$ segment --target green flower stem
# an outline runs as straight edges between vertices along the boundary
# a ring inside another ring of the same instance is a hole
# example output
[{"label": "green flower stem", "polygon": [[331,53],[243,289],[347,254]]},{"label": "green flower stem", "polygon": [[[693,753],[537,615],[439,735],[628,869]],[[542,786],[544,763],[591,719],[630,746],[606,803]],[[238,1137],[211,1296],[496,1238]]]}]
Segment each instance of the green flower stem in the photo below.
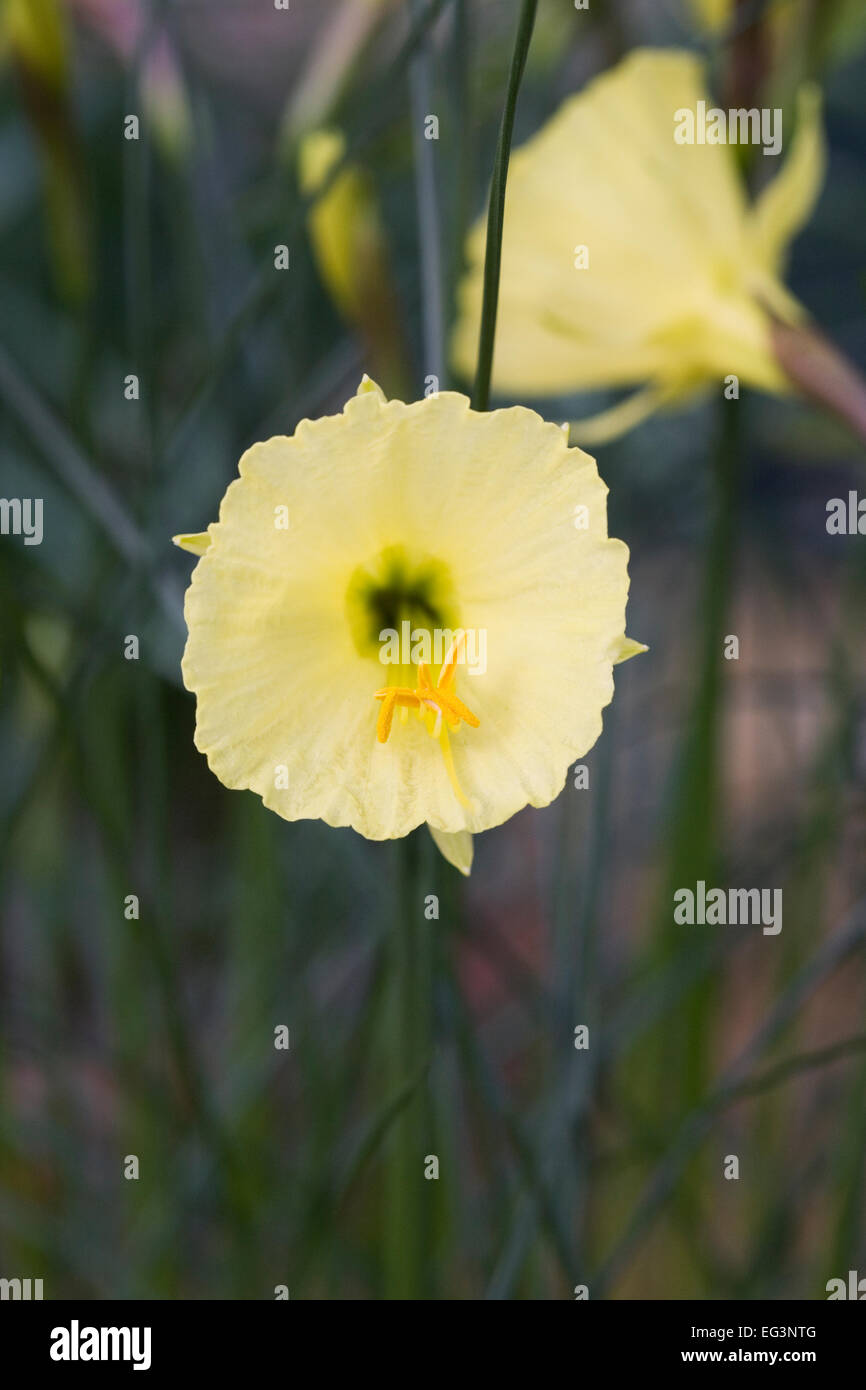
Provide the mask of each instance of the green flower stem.
[{"label": "green flower stem", "polygon": [[449,306],[455,304],[460,280],[465,264],[465,249],[468,231],[472,221],[472,207],[476,150],[475,113],[470,75],[476,24],[470,16],[470,0],[454,0],[451,48],[447,63],[449,76],[449,100],[456,128],[461,133],[449,173],[453,191],[448,241],[446,302]]},{"label": "green flower stem", "polygon": [[494,165],[489,202],[478,362],[472,404],[476,411],[488,410],[497,316],[506,185],[517,100],[536,17],[537,0],[523,0],[511,63]]},{"label": "green flower stem", "polygon": [[[718,436],[712,464],[712,519],[705,553],[699,627],[694,653],[698,676],[675,784],[671,815],[667,828],[668,870],[660,909],[659,938],[666,954],[674,954],[681,946],[681,929],[673,924],[673,893],[702,879],[711,883],[716,870],[720,818],[719,753],[725,664],[723,654],[735,561],[740,484],[740,413],[744,404],[723,399],[719,403]],[[709,977],[693,989],[681,1008],[678,1026],[666,1028],[666,1075],[680,1077],[679,1096],[670,1096],[673,1103],[689,1109],[705,1091],[709,1058],[709,1021],[714,983]]]},{"label": "green flower stem", "polygon": [[[410,66],[410,80],[413,148],[424,311],[424,375],[433,374],[441,383],[444,373],[444,307],[439,205],[435,161],[436,143],[425,138],[424,125],[426,114],[431,111],[431,81],[429,48],[423,43],[412,59]],[[424,8],[420,0],[410,0],[410,9],[414,21],[419,22]]]},{"label": "green flower stem", "polygon": [[414,1082],[412,1093],[394,1119],[385,1168],[385,1298],[393,1300],[411,1300],[425,1298],[429,1281],[427,1198],[424,1163],[429,1138],[426,1078],[431,1041],[431,929],[436,925],[424,919],[424,899],[420,877],[420,836],[416,832],[396,843],[397,873],[390,967],[391,993],[387,1030],[389,1089],[393,1095],[405,1094],[407,1086]]}]

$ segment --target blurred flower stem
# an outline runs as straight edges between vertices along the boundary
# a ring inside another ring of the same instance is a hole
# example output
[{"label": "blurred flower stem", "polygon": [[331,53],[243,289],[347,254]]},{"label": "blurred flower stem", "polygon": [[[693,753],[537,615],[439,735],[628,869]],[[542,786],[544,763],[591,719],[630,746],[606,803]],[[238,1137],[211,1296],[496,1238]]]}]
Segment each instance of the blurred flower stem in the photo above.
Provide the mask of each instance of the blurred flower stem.
[{"label": "blurred flower stem", "polygon": [[431,932],[436,926],[424,917],[424,896],[420,879],[421,855],[420,836],[417,831],[394,843],[396,860],[393,929],[390,945],[391,990],[387,1019],[389,1091],[395,1096],[412,1091],[395,1117],[385,1167],[384,1296],[390,1300],[414,1300],[426,1297],[428,1280],[425,1232],[428,1228],[424,1165],[428,1150],[426,1073],[431,1044]]},{"label": "blurred flower stem", "polygon": [[490,190],[483,283],[483,295],[477,369],[472,401],[473,409],[485,411],[489,408],[490,386],[494,349],[498,301],[506,186],[517,100],[537,12],[537,0],[523,0],[511,62]]},{"label": "blurred flower stem", "polygon": [[[421,880],[422,854],[418,831],[396,843],[397,867],[394,929],[391,944],[390,976],[392,984],[388,1025],[390,1088],[395,1095],[411,1087],[409,1097],[396,1117],[386,1166],[384,1292],[388,1300],[417,1300],[430,1296],[430,1202],[426,1200],[424,1169],[431,1113],[426,1085],[426,1075],[431,1046],[433,969],[431,932],[435,925],[424,917],[424,890]],[[434,374],[440,382],[444,368],[444,309],[439,209],[434,166],[434,144],[425,138],[424,123],[430,108],[430,65],[426,38],[410,59],[411,118],[422,291],[424,375]],[[413,30],[429,11],[419,0],[409,0]]]},{"label": "blurred flower stem", "polygon": [[304,132],[326,121],[341,93],[348,77],[390,4],[390,0],[342,0],[327,17],[314,43],[309,62],[299,81],[295,83],[284,113],[280,138],[283,150],[291,150]]},{"label": "blurred flower stem", "polygon": [[447,302],[450,308],[455,303],[458,283],[463,270],[465,240],[472,218],[477,138],[473,108],[473,92],[470,74],[475,37],[474,15],[470,14],[469,0],[454,0],[450,46],[446,59],[449,81],[448,98],[455,129],[460,134],[454,158],[449,167],[449,178],[452,190],[447,280]]},{"label": "blurred flower stem", "polygon": [[[674,780],[671,808],[665,834],[668,859],[659,910],[658,940],[666,958],[675,955],[681,947],[681,929],[673,924],[673,893],[702,879],[711,883],[716,870],[720,835],[720,731],[723,702],[723,650],[734,570],[741,468],[741,402],[722,399],[718,407],[718,432],[713,461],[710,531],[704,554],[699,619],[693,646],[697,676]],[[709,979],[704,980],[685,998],[677,1025],[666,1022],[660,1063],[665,1077],[679,1077],[679,1092],[669,1086],[662,1089],[673,1104],[687,1110],[698,1103],[705,1090],[712,1014]]]},{"label": "blurred flower stem", "polygon": [[[410,63],[410,78],[412,134],[424,312],[424,376],[435,375],[437,384],[442,382],[444,371],[444,308],[440,217],[434,154],[438,145],[426,136],[425,121],[431,110],[431,92],[429,47],[425,44],[417,50]],[[410,0],[410,12],[414,21],[420,21],[424,11],[423,0]]]},{"label": "blurred flower stem", "polygon": [[[392,1088],[396,1091],[422,1066],[431,1044],[432,978],[430,923],[424,918],[418,836],[415,832],[396,844],[399,860],[391,970],[393,986],[388,1025]],[[386,1174],[385,1297],[392,1300],[421,1299],[428,1291],[430,1259],[426,1256],[429,1208],[424,1189],[425,1119],[429,1114],[424,1086],[420,1084],[396,1119]],[[479,362],[473,406],[480,411],[488,408],[497,305],[505,192],[516,104],[536,14],[537,0],[523,0],[511,63],[491,185]],[[425,366],[439,375],[443,357],[441,248],[437,245],[440,231],[431,151],[424,149],[423,131],[413,131],[424,300]],[[429,76],[424,53],[413,64],[413,120],[419,123]]]}]

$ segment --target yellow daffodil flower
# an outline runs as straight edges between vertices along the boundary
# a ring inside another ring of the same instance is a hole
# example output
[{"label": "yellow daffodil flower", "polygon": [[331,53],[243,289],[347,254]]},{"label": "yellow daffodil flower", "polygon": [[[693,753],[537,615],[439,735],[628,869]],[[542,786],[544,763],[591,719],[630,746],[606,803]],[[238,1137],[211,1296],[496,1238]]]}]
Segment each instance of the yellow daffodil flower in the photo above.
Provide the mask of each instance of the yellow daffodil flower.
[{"label": "yellow daffodil flower", "polygon": [[[312,244],[320,272],[338,307],[352,321],[360,316],[369,276],[380,274],[384,251],[384,235],[370,181],[355,165],[349,165],[337,174],[328,190],[313,207],[309,219]],[[345,139],[338,130],[313,130],[305,136],[299,147],[299,181],[303,193],[316,193],[345,154]]]},{"label": "yellow daffodil flower", "polygon": [[340,415],[300,423],[292,437],[277,437],[249,448],[208,532],[174,539],[200,558],[185,600],[188,639],[183,661],[184,684],[197,695],[196,744],[225,786],[252,789],[284,819],[319,818],[377,840],[404,836],[425,821],[446,858],[468,873],[472,833],[498,825],[524,806],[545,806],[562,790],[569,764],[595,744],[613,688],[612,665],[644,649],[624,637],[628,548],[606,534],[606,491],[591,457],[569,446],[564,430],[522,407],[477,414],[459,393],[442,393],[411,404],[389,401],[367,377]]},{"label": "yellow daffodil flower", "polygon": [[[572,427],[579,442],[597,442],[629,427],[652,410],[730,375],[768,392],[785,392],[790,386],[773,353],[771,320],[797,325],[806,313],[783,285],[782,276],[788,245],[810,214],[822,182],[824,159],[818,91],[810,86],[801,90],[795,136],[783,165],[752,204],[748,200],[732,147],[722,143],[679,143],[675,138],[677,112],[711,108],[699,59],[686,51],[637,50],[566,103],[544,128],[512,157],[508,181],[493,386],[500,393],[540,396],[633,385],[645,388],[608,413]],[[475,361],[481,310],[485,228],[478,224],[471,233],[453,350],[456,367],[469,378]]]},{"label": "yellow daffodil flower", "polygon": [[356,328],[364,340],[366,357],[379,377],[398,393],[406,380],[406,353],[389,264],[387,240],[372,181],[366,172],[353,162],[343,163],[347,144],[341,131],[317,129],[305,133],[298,146],[298,173],[301,190],[307,195],[316,195],[308,215],[309,240],[322,281],[345,320]]}]

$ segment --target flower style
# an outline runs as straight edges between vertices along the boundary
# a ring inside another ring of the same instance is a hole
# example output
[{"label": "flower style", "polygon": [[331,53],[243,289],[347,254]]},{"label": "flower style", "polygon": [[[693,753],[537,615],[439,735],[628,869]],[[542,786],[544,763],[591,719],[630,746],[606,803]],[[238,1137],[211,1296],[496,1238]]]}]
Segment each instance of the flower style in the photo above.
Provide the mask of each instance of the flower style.
[{"label": "flower style", "polygon": [[[592,421],[574,425],[574,438],[595,443],[633,425],[652,410],[731,374],[760,389],[784,394],[791,387],[774,354],[771,338],[772,319],[795,325],[807,316],[781,281],[788,244],[810,214],[822,182],[824,161],[818,90],[810,85],[800,91],[796,134],[782,169],[750,205],[730,145],[675,141],[675,113],[710,108],[699,58],[677,50],[637,50],[564,104],[544,128],[512,157],[507,191],[493,387],[500,392],[541,396],[637,384],[645,389]],[[471,232],[452,355],[459,371],[469,377],[476,354],[483,286],[484,226]]]},{"label": "flower style", "polygon": [[[590,456],[569,446],[564,430],[522,407],[477,414],[460,394],[444,392],[411,404],[387,399],[367,377],[339,415],[300,423],[292,437],[277,437],[249,448],[208,532],[174,539],[200,557],[185,600],[189,637],[183,660],[184,684],[197,695],[196,744],[226,786],[251,789],[286,820],[314,817],[374,839],[401,837],[426,820],[446,858],[468,873],[472,833],[498,825],[526,805],[545,806],[561,791],[569,765],[595,743],[613,690],[612,665],[644,648],[624,638],[628,548],[606,534],[606,489]],[[466,655],[468,633],[485,633],[486,662],[469,664]],[[384,647],[399,633],[409,634],[412,646],[388,665]]]}]

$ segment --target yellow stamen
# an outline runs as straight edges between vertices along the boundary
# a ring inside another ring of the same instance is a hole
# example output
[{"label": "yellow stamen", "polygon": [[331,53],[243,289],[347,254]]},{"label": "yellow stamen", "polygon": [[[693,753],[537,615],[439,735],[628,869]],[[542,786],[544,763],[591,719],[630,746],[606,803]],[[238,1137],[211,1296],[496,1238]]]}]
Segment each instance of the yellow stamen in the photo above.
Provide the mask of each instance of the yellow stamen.
[{"label": "yellow stamen", "polygon": [[479,720],[456,696],[450,693],[446,694],[442,689],[438,689],[432,697],[444,710],[448,722],[455,726],[462,720],[472,727],[479,727]]},{"label": "yellow stamen", "polygon": [[419,716],[425,723],[431,736],[439,741],[449,781],[460,804],[471,810],[473,805],[464,794],[457,778],[448,736],[448,727],[455,731],[462,722],[474,728],[479,727],[480,721],[472,712],[451,690],[456,674],[456,667],[466,636],[464,631],[454,641],[442,666],[436,686],[432,685],[428,666],[423,662],[418,663],[416,687],[402,686],[385,687],[374,692],[374,698],[382,702],[377,720],[376,731],[378,742],[387,743],[391,731],[395,709],[400,708],[401,720],[406,720],[410,708],[415,708]]},{"label": "yellow stamen", "polygon": [[463,629],[453,641],[440,672],[438,683],[440,689],[449,689],[454,680],[458,661],[466,640],[466,633]]},{"label": "yellow stamen", "polygon": [[382,698],[382,703],[377,720],[376,732],[378,741],[383,743],[387,741],[390,734],[396,698],[396,690],[386,693]]},{"label": "yellow stamen", "polygon": [[419,703],[419,696],[408,687],[388,687],[374,693],[374,698],[382,700],[382,705],[377,720],[376,732],[378,741],[382,743],[387,742],[391,729],[395,707],[401,707],[401,718],[403,709]]}]

